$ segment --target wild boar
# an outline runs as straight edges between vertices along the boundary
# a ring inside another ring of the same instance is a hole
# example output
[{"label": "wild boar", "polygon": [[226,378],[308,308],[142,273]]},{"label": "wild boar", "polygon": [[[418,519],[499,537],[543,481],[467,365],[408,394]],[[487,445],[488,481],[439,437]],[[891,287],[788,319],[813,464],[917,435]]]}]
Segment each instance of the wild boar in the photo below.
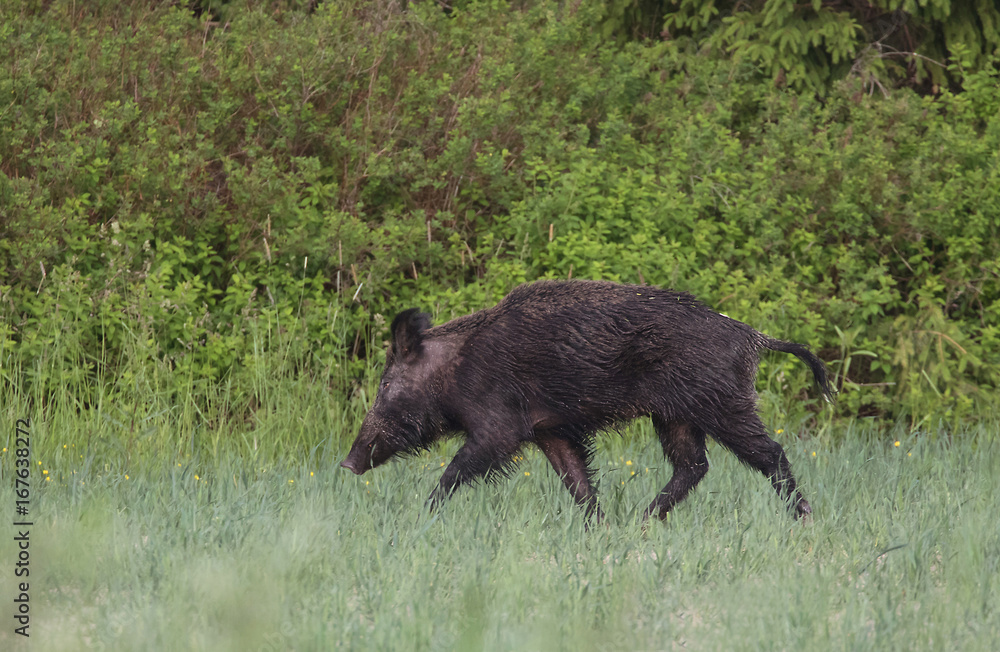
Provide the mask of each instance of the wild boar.
[{"label": "wild boar", "polygon": [[429,498],[432,507],[464,484],[510,471],[517,452],[528,443],[538,445],[579,505],[601,518],[590,465],[595,433],[649,415],[674,474],[643,514],[664,517],[707,474],[706,435],[710,435],[749,466],[763,473],[798,517],[812,512],[800,493],[781,445],[770,438],[757,413],[755,382],[761,348],[794,354],[808,365],[822,394],[829,400],[832,394],[823,362],[802,345],[773,339],[738,321],[711,310],[689,294],[645,286],[578,280],[535,282],[519,286],[495,306],[432,328],[429,316],[413,308],[402,312],[391,323],[391,342],[376,398],[342,466],[359,475],[402,453],[417,453],[448,433],[463,433],[465,440]]}]

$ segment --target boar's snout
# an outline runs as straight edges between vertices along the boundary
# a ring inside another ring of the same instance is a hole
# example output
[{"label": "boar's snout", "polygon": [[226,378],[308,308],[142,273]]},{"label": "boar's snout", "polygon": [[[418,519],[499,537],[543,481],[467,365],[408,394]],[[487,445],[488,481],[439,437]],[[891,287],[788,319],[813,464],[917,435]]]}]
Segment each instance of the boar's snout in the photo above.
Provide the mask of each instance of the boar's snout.
[{"label": "boar's snout", "polygon": [[363,423],[359,433],[348,454],[340,465],[358,475],[362,475],[369,470],[378,466],[389,460],[396,451],[390,444],[385,432],[385,425],[383,421],[369,415]]},{"label": "boar's snout", "polygon": [[368,443],[356,442],[347,456],[341,463],[341,466],[349,470],[357,475],[362,475],[374,466],[371,455],[373,446],[372,443]]},{"label": "boar's snout", "polygon": [[356,467],[355,461],[348,457],[343,460],[340,465],[341,467],[345,468],[358,475],[362,475],[366,469],[362,467],[360,469]]}]

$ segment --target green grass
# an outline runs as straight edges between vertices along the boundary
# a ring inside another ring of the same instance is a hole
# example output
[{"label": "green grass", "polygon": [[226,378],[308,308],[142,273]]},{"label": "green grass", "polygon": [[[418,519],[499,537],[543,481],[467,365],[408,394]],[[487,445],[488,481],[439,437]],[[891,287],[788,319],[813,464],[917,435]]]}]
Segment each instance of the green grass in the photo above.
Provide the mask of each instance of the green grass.
[{"label": "green grass", "polygon": [[[581,513],[538,451],[529,451],[510,480],[463,490],[437,514],[422,507],[455,443],[415,458],[398,460],[360,478],[336,466],[350,438],[328,428],[354,428],[355,413],[335,406],[306,413],[313,421],[287,418],[285,440],[279,426],[264,419],[256,432],[234,436],[213,455],[178,446],[176,459],[159,455],[125,461],[124,449],[108,448],[115,425],[88,412],[57,411],[33,427],[36,449],[31,540],[31,649],[199,650],[442,649],[626,649],[781,650],[992,649],[1000,638],[1000,538],[995,507],[1000,488],[1000,449],[992,427],[900,436],[900,446],[855,424],[800,439],[788,431],[780,435],[815,514],[804,523],[789,519],[767,482],[714,444],[710,449],[711,473],[666,522],[643,529],[637,518],[670,473],[646,424],[601,439],[597,459],[606,524],[586,530]],[[13,509],[12,453],[0,453],[4,479],[0,503]],[[5,533],[0,578],[6,594],[14,584],[12,547]],[[0,634],[0,648],[23,644],[7,616]],[[13,432],[13,409],[5,410],[4,433]],[[278,438],[262,456],[260,437]]]}]

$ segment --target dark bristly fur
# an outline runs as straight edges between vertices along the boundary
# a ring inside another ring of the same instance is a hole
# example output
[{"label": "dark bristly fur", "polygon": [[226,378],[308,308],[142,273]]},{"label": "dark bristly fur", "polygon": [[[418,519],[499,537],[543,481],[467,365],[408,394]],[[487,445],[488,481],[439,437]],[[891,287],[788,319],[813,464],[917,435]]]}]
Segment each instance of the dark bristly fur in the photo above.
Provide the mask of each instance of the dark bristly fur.
[{"label": "dark bristly fur", "polygon": [[757,414],[754,385],[761,348],[794,354],[808,364],[823,395],[832,397],[823,363],[803,345],[776,340],[704,306],[688,294],[654,288],[593,281],[543,281],[520,286],[495,306],[432,328],[428,316],[412,308],[398,315],[391,325],[392,343],[376,400],[342,466],[360,475],[397,454],[422,450],[447,432],[463,432],[466,438],[429,499],[436,504],[464,484],[505,471],[526,442],[539,446],[578,503],[599,515],[590,465],[594,433],[650,414],[665,455],[673,465],[673,476],[645,512],[662,517],[691,491],[708,470],[704,437],[711,436],[771,480],[778,494],[793,506],[798,517],[812,510],[798,491],[782,446],[771,439]]}]

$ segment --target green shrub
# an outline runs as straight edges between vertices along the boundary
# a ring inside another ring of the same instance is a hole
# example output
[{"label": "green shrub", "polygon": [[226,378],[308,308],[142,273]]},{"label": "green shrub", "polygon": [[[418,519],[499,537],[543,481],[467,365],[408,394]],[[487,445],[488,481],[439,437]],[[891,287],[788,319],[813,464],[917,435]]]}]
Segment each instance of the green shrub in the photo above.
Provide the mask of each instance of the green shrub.
[{"label": "green shrub", "polygon": [[642,4],[644,16],[662,16],[666,31],[675,36],[691,35],[700,43],[729,51],[736,60],[745,59],[759,66],[765,76],[776,83],[823,93],[831,83],[851,76],[862,80],[871,92],[878,88],[884,93],[895,84],[934,86],[944,86],[951,82],[961,83],[961,77],[947,75],[946,63],[957,60],[980,70],[995,65],[994,55],[1000,47],[1000,10],[989,0],[962,1],[944,0],[865,0],[859,1],[817,0],[807,3],[794,3],[783,0],[754,0],[746,3],[727,0],[672,0],[668,2]]}]

